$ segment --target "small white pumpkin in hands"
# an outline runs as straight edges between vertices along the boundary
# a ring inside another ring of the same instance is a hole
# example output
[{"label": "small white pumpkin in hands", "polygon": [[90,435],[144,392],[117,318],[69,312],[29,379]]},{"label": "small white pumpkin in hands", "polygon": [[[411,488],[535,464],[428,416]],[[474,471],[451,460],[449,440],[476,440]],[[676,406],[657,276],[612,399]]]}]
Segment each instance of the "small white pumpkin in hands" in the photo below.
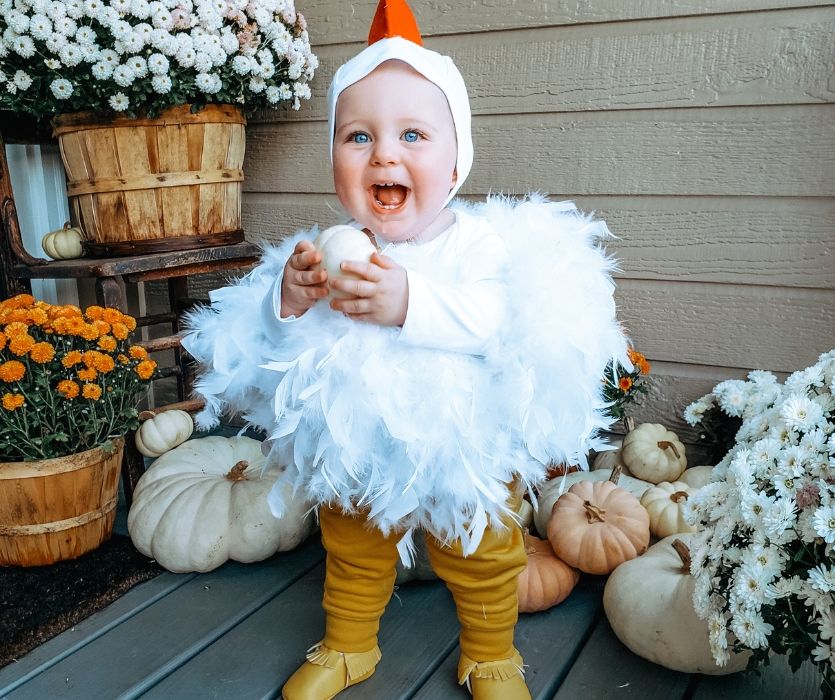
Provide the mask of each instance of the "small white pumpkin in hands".
[{"label": "small white pumpkin in hands", "polygon": [[695,532],[696,528],[690,525],[684,518],[684,506],[695,490],[682,481],[662,482],[649,488],[640,499],[641,505],[645,507],[650,517],[650,531],[653,536],[660,538],[664,538],[674,534]]},{"label": "small white pumpkin in hands", "polygon": [[83,256],[83,249],[82,242],[85,238],[80,228],[71,226],[67,221],[62,229],[47,233],[43,238],[41,244],[44,251],[52,258],[57,260],[77,258]]},{"label": "small white pumpkin in hands", "polygon": [[269,510],[267,496],[280,472],[278,467],[261,474],[264,461],[260,441],[242,436],[228,438],[214,436],[189,441],[160,456],[139,480],[128,516],[128,529],[133,543],[140,552],[155,559],[165,568],[176,573],[210,571],[230,559],[244,563],[264,560],[279,551],[287,551],[299,545],[312,531],[314,518],[307,515],[310,505],[301,499],[292,497],[289,484],[285,493],[286,512],[282,518],[275,518]]},{"label": "small white pumpkin in hands", "polygon": [[186,441],[192,435],[194,428],[193,419],[188,412],[180,410],[169,410],[158,414],[151,411],[143,411],[138,417],[143,421],[136,433],[135,440],[138,451],[145,456],[155,458],[161,455]]},{"label": "small white pumpkin in hands", "polygon": [[635,477],[657,484],[663,481],[676,481],[687,466],[684,446],[675,434],[659,424],[643,423],[624,437],[621,453],[623,462]]},{"label": "small white pumpkin in hands", "polygon": [[[322,231],[314,241],[314,246],[322,256],[322,262],[315,268],[327,271],[329,281],[337,279],[360,279],[355,275],[341,270],[341,263],[348,261],[368,262],[376,249],[368,236],[363,232],[353,227],[345,225],[337,225]],[[335,298],[348,298],[350,294],[330,288],[330,295]]]},{"label": "small white pumpkin in hands", "polygon": [[730,659],[726,666],[718,666],[714,660],[709,645],[708,622],[697,617],[693,606],[694,580],[690,573],[690,557],[688,547],[694,535],[683,534],[665,538],[649,548],[642,556],[625,562],[616,568],[609,577],[604,590],[603,603],[605,612],[612,629],[621,642],[634,653],[654,663],[679,672],[718,675],[730,674],[744,669],[751,652],[739,654],[730,651]]}]

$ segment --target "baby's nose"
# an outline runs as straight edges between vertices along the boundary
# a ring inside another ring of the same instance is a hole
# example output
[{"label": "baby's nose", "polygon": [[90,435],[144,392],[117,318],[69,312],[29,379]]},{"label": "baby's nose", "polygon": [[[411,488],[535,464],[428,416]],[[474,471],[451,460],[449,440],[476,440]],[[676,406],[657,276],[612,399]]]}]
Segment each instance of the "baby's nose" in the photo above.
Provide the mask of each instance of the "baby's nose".
[{"label": "baby's nose", "polygon": [[396,143],[389,139],[379,139],[374,142],[374,147],[372,151],[372,162],[376,165],[383,165],[395,163],[398,159]]}]

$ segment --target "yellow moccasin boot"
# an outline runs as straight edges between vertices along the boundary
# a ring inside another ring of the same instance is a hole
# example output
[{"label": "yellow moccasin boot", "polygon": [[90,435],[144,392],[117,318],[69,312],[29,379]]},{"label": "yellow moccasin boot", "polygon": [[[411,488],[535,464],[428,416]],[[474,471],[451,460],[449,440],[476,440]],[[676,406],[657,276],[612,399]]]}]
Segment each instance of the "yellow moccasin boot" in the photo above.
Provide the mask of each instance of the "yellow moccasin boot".
[{"label": "yellow moccasin boot", "polygon": [[477,663],[462,655],[459,665],[459,683],[466,684],[472,695],[473,700],[531,700],[530,692],[525,683],[522,657],[514,650],[513,657],[496,661]]},{"label": "yellow moccasin boot", "polygon": [[363,681],[372,676],[381,657],[381,653],[378,646],[367,652],[347,653],[332,650],[320,643],[308,653],[306,662],[294,672],[282,688],[282,700],[329,700],[347,688]]}]

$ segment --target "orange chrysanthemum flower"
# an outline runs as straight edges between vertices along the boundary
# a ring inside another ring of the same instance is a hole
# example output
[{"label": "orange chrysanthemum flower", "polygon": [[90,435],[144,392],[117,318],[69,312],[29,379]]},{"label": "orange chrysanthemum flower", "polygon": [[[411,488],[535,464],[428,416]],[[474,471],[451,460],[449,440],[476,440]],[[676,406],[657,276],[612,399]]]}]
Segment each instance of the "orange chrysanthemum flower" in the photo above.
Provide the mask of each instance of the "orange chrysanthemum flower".
[{"label": "orange chrysanthemum flower", "polygon": [[66,354],[62,360],[62,364],[65,368],[69,368],[74,366],[82,361],[82,356],[81,352],[76,350],[72,350]]},{"label": "orange chrysanthemum flower", "polygon": [[30,313],[32,322],[39,326],[44,326],[48,324],[49,318],[45,310],[41,308],[32,309]]},{"label": "orange chrysanthemum flower", "polygon": [[127,315],[123,315],[122,321],[127,328],[129,332],[133,332],[137,327],[137,323],[135,319],[131,316]]},{"label": "orange chrysanthemum flower", "polygon": [[54,346],[47,342],[39,342],[34,345],[30,351],[30,357],[35,363],[44,364],[51,361],[55,355],[55,350]]},{"label": "orange chrysanthemum flower", "polygon": [[633,380],[629,377],[621,377],[618,382],[618,386],[622,391],[627,392],[632,388],[633,384]]},{"label": "orange chrysanthemum flower", "polygon": [[94,365],[95,369],[102,373],[107,373],[113,370],[115,366],[115,363],[112,357],[108,355],[99,353],[95,359]]},{"label": "orange chrysanthemum flower", "polygon": [[129,349],[129,353],[130,357],[134,359],[143,360],[148,357],[148,353],[143,347],[139,346],[131,346]]},{"label": "orange chrysanthemum flower", "polygon": [[96,379],[98,375],[97,369],[92,368],[85,368],[77,372],[78,378],[84,381],[92,381]]},{"label": "orange chrysanthemum flower", "polygon": [[25,366],[20,362],[16,360],[10,360],[0,365],[0,380],[8,383],[21,380],[25,374]]},{"label": "orange chrysanthemum flower", "polygon": [[142,360],[137,366],[135,370],[140,379],[147,380],[151,378],[157,366],[155,361],[151,360]]},{"label": "orange chrysanthemum flower", "polygon": [[23,323],[19,321],[14,321],[7,324],[5,328],[5,333],[10,339],[21,335],[28,334],[29,328],[28,324]]},{"label": "orange chrysanthemum flower", "polygon": [[13,353],[19,356],[25,355],[32,349],[36,341],[29,333],[18,335],[12,338],[9,343],[9,350]]},{"label": "orange chrysanthemum flower", "polygon": [[129,335],[129,329],[124,323],[118,322],[111,325],[111,331],[114,336],[119,340],[125,340]]},{"label": "orange chrysanthemum flower", "polygon": [[0,350],[2,350],[6,345],[8,341],[8,337],[1,330],[0,333]]},{"label": "orange chrysanthemum flower", "polygon": [[5,310],[10,310],[30,306],[36,302],[33,296],[29,294],[19,294],[0,303],[0,309]]},{"label": "orange chrysanthemum flower", "polygon": [[75,381],[69,380],[63,380],[58,383],[57,388],[58,392],[66,398],[71,399],[76,398],[80,392],[80,387]]},{"label": "orange chrysanthemum flower", "polygon": [[109,333],[111,329],[111,325],[107,321],[101,320],[95,320],[92,325],[96,328],[99,336],[105,335]]},{"label": "orange chrysanthemum flower", "polygon": [[110,352],[116,350],[117,346],[117,341],[113,336],[109,335],[103,335],[98,341],[97,346],[105,351]]},{"label": "orange chrysanthemum flower", "polygon": [[91,324],[84,324],[80,331],[78,335],[79,335],[86,340],[90,341],[97,340],[100,334],[96,326]]},{"label": "orange chrysanthemum flower", "polygon": [[2,405],[5,410],[12,411],[22,407],[26,401],[22,394],[5,393],[2,398]]},{"label": "orange chrysanthemum flower", "polygon": [[106,309],[103,307],[94,305],[88,307],[85,312],[88,319],[93,320],[103,319]]},{"label": "orange chrysanthemum flower", "polygon": [[98,357],[102,354],[97,351],[93,350],[89,350],[82,353],[82,360],[84,364],[87,368],[94,368],[98,361]]},{"label": "orange chrysanthemum flower", "polygon": [[65,317],[65,326],[66,328],[65,333],[70,335],[83,336],[84,329],[88,326],[81,317]]},{"label": "orange chrysanthemum flower", "polygon": [[107,322],[111,324],[118,323],[124,323],[124,315],[119,310],[115,308],[109,307],[104,310],[102,318]]},{"label": "orange chrysanthemum flower", "polygon": [[90,383],[84,383],[82,390],[82,394],[83,398],[94,400],[97,400],[101,397],[102,391],[101,387],[99,385]]},{"label": "orange chrysanthemum flower", "polygon": [[122,364],[127,364],[130,362],[130,358],[127,356],[121,353],[119,353],[116,359]]}]

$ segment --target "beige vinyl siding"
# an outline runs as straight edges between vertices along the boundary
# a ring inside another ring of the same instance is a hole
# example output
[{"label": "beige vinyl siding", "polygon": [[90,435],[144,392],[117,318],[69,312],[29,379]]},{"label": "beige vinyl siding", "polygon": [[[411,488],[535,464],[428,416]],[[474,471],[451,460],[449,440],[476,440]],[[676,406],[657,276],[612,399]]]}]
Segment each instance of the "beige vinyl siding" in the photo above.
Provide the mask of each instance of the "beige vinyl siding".
[{"label": "beige vinyl siding", "polygon": [[[492,191],[518,195],[534,189],[600,213],[617,237],[607,247],[621,260],[617,295],[620,317],[653,365],[654,384],[636,419],[661,421],[693,437],[680,418],[683,407],[720,381],[759,368],[785,373],[806,366],[835,344],[835,3],[739,0],[693,2],[590,0],[582,3],[498,0],[489,2],[412,0],[428,47],[453,55],[469,85],[474,116],[475,166],[461,194],[477,200]],[[321,66],[313,84],[314,98],[298,112],[264,111],[249,123],[243,221],[249,239],[275,241],[302,226],[331,224],[338,219],[326,153],[325,92],[335,67],[361,48],[377,1],[297,0],[297,8],[306,15]]]}]

